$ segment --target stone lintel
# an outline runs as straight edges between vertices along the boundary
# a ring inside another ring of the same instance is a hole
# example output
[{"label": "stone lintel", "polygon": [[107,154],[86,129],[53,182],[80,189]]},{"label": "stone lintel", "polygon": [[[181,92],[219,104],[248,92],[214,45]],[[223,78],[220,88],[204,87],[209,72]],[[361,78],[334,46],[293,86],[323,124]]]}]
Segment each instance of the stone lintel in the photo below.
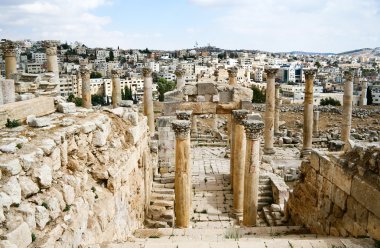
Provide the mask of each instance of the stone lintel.
[{"label": "stone lintel", "polygon": [[255,140],[259,139],[262,135],[263,130],[264,128],[264,124],[262,121],[256,120],[243,120],[242,123],[244,125],[246,134],[246,138],[249,139]]},{"label": "stone lintel", "polygon": [[176,137],[176,138],[181,139],[185,139],[189,137],[190,132],[191,122],[187,120],[176,120],[172,122],[172,127],[175,133]]},{"label": "stone lintel", "polygon": [[192,111],[190,110],[188,111],[184,110],[186,111],[181,110],[177,110],[176,113],[177,119],[180,120],[190,120],[192,113]]}]

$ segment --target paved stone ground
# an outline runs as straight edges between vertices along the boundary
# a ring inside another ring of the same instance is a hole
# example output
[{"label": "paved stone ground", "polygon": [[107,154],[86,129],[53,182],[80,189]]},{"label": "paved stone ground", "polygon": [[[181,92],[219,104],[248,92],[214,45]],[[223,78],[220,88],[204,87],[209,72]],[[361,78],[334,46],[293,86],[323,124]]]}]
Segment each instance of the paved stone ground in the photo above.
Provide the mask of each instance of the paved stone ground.
[{"label": "paved stone ground", "polygon": [[230,181],[230,160],[225,158],[224,159],[225,148],[221,147],[193,147],[192,150],[192,179],[193,195],[192,206],[193,210],[192,225],[193,228],[227,228],[233,226],[237,221],[230,215],[233,202]]}]

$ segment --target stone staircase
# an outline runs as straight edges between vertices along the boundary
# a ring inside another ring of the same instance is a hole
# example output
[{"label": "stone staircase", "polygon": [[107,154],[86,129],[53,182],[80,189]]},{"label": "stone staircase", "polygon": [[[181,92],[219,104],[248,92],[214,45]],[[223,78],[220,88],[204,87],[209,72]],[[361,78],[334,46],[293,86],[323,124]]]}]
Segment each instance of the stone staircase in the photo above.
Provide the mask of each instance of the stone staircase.
[{"label": "stone staircase", "polygon": [[129,242],[113,243],[104,243],[99,246],[103,248],[181,248],[191,247],[206,248],[224,247],[233,248],[256,247],[260,248],[301,247],[309,247],[328,248],[335,247],[366,248],[375,247],[374,241],[370,239],[339,238],[335,237],[319,236],[309,233],[308,230],[298,226],[283,226],[281,227],[264,227],[242,228],[235,227],[220,229],[175,229],[171,228],[143,229],[136,230]]},{"label": "stone staircase", "polygon": [[191,138],[192,145],[199,146],[218,147],[226,147],[227,145],[227,136],[225,137],[221,137],[214,136],[210,134],[201,134],[197,135],[192,135]]}]

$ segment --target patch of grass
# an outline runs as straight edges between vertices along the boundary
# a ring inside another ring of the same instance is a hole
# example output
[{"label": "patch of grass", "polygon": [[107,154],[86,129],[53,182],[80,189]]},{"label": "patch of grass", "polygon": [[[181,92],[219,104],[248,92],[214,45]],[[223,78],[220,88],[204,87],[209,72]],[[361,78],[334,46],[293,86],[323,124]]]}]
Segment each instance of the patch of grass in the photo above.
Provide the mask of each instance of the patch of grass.
[{"label": "patch of grass", "polygon": [[95,199],[98,199],[99,198],[97,194],[95,194]]},{"label": "patch of grass", "polygon": [[44,202],[40,205],[46,208],[47,209],[49,209],[48,203]]},{"label": "patch of grass", "polygon": [[161,238],[157,235],[152,235],[150,236],[148,237],[150,238]]},{"label": "patch of grass", "polygon": [[19,143],[15,146],[19,149],[21,149],[23,145],[22,143]]},{"label": "patch of grass", "polygon": [[205,193],[203,193],[202,198],[205,198]]},{"label": "patch of grass", "polygon": [[207,183],[207,178],[204,178],[204,182]]},{"label": "patch of grass", "polygon": [[8,117],[6,124],[4,125],[8,128],[13,128],[17,127],[21,125],[19,121],[20,120],[13,119],[15,120],[10,120]]},{"label": "patch of grass", "polygon": [[67,204],[63,210],[63,212],[68,212],[70,209],[71,207],[72,206]]},{"label": "patch of grass", "polygon": [[205,209],[204,209],[199,213],[207,214],[207,210]]},{"label": "patch of grass", "polygon": [[94,194],[96,192],[96,188],[94,187],[95,186],[91,187],[91,189]]},{"label": "patch of grass", "polygon": [[32,242],[33,242],[37,239],[36,235],[33,233],[31,234]]},{"label": "patch of grass", "polygon": [[228,228],[224,236],[226,240],[227,239],[234,239],[235,241],[239,240],[242,236],[240,233],[240,230],[237,228]]},{"label": "patch of grass", "polygon": [[375,248],[380,248],[380,240],[375,240]]}]

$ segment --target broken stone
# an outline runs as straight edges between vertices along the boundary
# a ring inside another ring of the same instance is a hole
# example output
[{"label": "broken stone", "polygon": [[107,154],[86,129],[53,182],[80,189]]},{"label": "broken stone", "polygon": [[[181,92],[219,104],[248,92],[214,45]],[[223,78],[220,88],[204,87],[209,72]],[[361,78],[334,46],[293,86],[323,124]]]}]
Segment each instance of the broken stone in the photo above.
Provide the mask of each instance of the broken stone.
[{"label": "broken stone", "polygon": [[75,103],[69,102],[62,102],[64,103],[59,103],[57,107],[58,112],[65,113],[74,113],[76,112],[76,108]]},{"label": "broken stone", "polygon": [[5,235],[6,240],[7,240],[13,244],[14,244],[19,248],[27,248],[32,242],[31,232],[29,227],[27,223],[26,222],[22,222],[18,227]]},{"label": "broken stone", "polygon": [[34,169],[33,174],[34,177],[38,178],[39,184],[40,184],[42,188],[47,188],[51,187],[52,181],[52,170],[50,166],[46,164],[41,165],[41,166]]},{"label": "broken stone", "polygon": [[35,214],[36,222],[37,226],[42,230],[44,229],[49,220],[49,211],[43,206],[36,206],[36,210]]},{"label": "broken stone", "polygon": [[21,167],[20,163],[18,159],[13,159],[13,160],[6,161],[8,160],[2,161],[0,163],[0,168],[3,173],[8,174],[13,176],[19,174],[21,171]]},{"label": "broken stone", "polygon": [[19,179],[19,181],[21,189],[21,193],[24,198],[26,198],[30,196],[39,192],[39,188],[37,184],[33,182],[30,178],[25,176],[21,176]]}]

